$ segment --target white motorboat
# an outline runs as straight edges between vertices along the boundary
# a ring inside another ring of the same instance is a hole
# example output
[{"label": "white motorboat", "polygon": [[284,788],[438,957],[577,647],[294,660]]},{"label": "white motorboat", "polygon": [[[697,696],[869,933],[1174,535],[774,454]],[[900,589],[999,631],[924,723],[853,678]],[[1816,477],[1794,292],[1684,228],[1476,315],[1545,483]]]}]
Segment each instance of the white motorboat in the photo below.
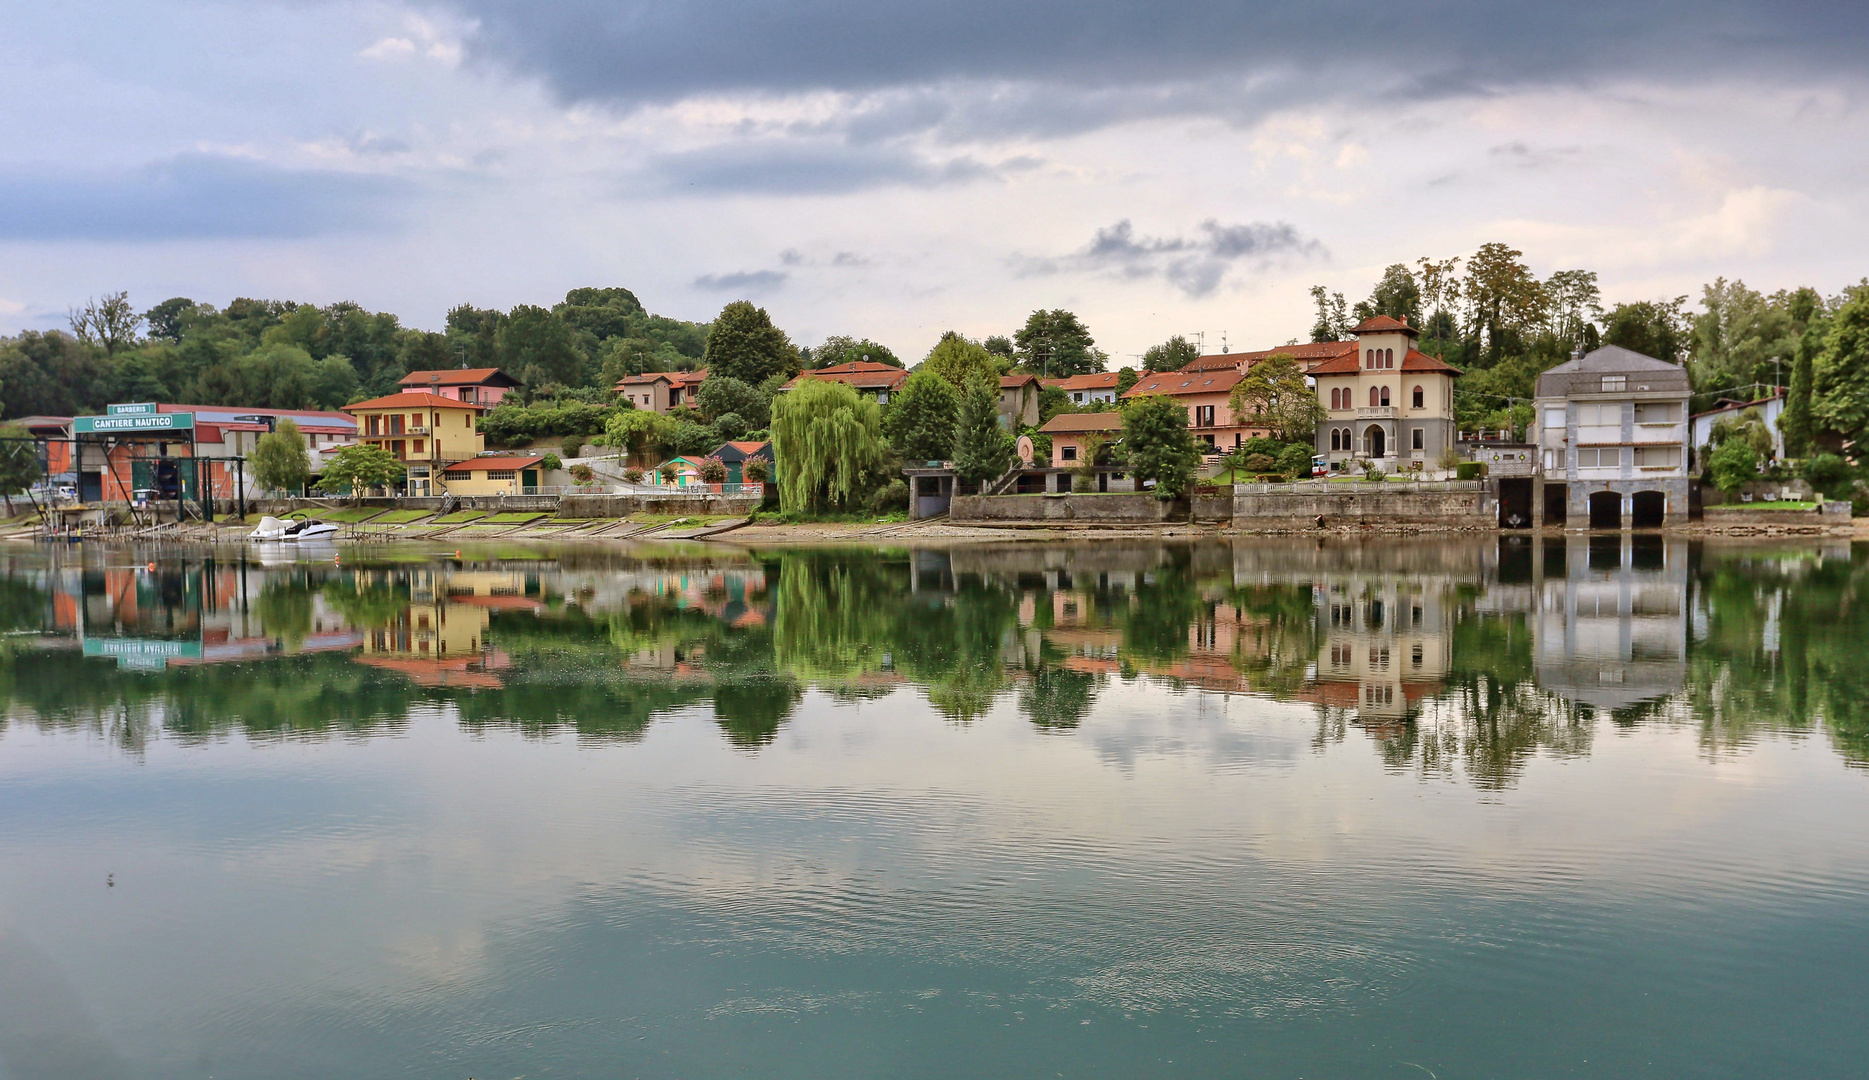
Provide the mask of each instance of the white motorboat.
[{"label": "white motorboat", "polygon": [[264,516],[253,532],[249,534],[249,539],[257,541],[292,542],[334,538],[340,530],[338,525],[311,519],[299,521],[289,521],[268,515]]}]

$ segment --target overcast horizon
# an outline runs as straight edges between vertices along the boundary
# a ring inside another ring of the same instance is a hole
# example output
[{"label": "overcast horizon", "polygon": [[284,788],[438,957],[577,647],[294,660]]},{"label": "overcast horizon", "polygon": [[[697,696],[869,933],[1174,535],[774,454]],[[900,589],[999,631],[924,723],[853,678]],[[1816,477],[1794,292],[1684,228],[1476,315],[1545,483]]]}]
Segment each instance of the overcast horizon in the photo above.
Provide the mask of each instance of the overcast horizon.
[{"label": "overcast horizon", "polygon": [[894,0],[760,6],[717,0],[681,4],[465,0],[432,4],[295,2],[5,5],[5,158],[0,164],[0,333],[65,326],[67,307],[122,288],[140,310],[178,294],[222,306],[236,296],[359,304],[438,330],[450,305],[553,304],[574,286],[627,286],[655,313],[706,322],[730,299],[754,299],[802,346],[836,333],[875,338],[912,364],[946,330],[1010,334],[1035,307],[1076,310],[1117,366],[1170,335],[1204,333],[1208,351],[1258,348],[1309,335],[1312,283],[1361,298],[1387,264],[1468,254],[1488,240],[1512,244],[1540,276],[1571,267],[1598,271],[1606,303],[1689,295],[1720,274],[1766,291],[1810,284],[1828,294],[1865,276],[1863,44],[1869,11],[1839,4],[1639,2],[1518,11],[1462,0],[1406,11],[1349,0],[1295,7],[1198,1],[1163,7],[1121,2],[913,5]]}]

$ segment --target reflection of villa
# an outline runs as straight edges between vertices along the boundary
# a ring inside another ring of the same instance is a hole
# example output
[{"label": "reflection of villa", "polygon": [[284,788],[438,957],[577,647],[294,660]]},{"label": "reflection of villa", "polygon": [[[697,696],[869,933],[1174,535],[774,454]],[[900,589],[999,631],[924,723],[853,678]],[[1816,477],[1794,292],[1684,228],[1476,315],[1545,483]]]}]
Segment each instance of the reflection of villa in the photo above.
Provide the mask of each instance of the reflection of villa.
[{"label": "reflection of villa", "polygon": [[[357,663],[405,674],[418,684],[436,686],[496,687],[502,684],[494,673],[508,666],[508,657],[484,640],[493,611],[505,609],[536,610],[544,605],[534,596],[527,596],[528,582],[523,574],[504,572],[439,573],[430,567],[408,573],[411,602],[388,622],[365,630]],[[371,575],[359,574],[359,584],[368,583]],[[538,587],[534,579],[529,589],[536,594]]]},{"label": "reflection of villa", "polygon": [[1405,720],[1415,702],[1439,689],[1450,668],[1452,615],[1450,595],[1418,577],[1385,575],[1373,577],[1352,574],[1319,580],[1315,589],[1321,644],[1315,673],[1321,703],[1354,709],[1361,721],[1383,723]]},{"label": "reflection of villa", "polygon": [[1603,710],[1615,710],[1677,693],[1684,685],[1686,668],[1687,543],[1625,536],[1593,538],[1588,545],[1574,542],[1563,547],[1562,579],[1551,575],[1559,567],[1544,564],[1534,623],[1534,657],[1537,680],[1544,688],[1567,700]]}]

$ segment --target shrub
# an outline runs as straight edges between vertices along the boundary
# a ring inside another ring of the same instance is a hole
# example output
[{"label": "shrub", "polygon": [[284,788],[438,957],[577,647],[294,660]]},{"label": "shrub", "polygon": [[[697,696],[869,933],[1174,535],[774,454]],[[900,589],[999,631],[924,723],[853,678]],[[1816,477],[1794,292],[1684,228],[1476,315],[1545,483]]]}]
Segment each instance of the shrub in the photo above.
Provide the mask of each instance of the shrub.
[{"label": "shrub", "polygon": [[625,481],[632,484],[638,484],[643,481],[645,474],[644,470],[638,467],[631,466],[624,469],[622,475]]},{"label": "shrub", "polygon": [[1485,462],[1461,461],[1455,465],[1456,478],[1460,480],[1474,480],[1485,474]]},{"label": "shrub", "polygon": [[569,472],[575,484],[584,485],[594,481],[594,473],[589,465],[582,463],[572,465]]},{"label": "shrub", "polygon": [[744,463],[742,469],[743,480],[748,483],[765,483],[770,476],[770,465],[764,458],[748,458]]},{"label": "shrub", "polygon": [[1271,472],[1277,467],[1277,461],[1272,455],[1264,453],[1254,453],[1246,456],[1243,463],[1246,471],[1257,474]]},{"label": "shrub", "polygon": [[558,470],[563,468],[563,464],[562,460],[558,454],[553,452],[548,452],[543,455],[540,465],[543,470]]},{"label": "shrub", "polygon": [[1745,484],[1758,478],[1760,457],[1759,453],[1747,439],[1737,437],[1728,439],[1717,446],[1709,457],[1708,472],[1716,487],[1729,494],[1736,492]]},{"label": "shrub", "polygon": [[709,456],[702,459],[698,464],[700,480],[704,483],[711,484],[720,484],[726,482],[728,472],[725,464],[718,456]]},{"label": "shrub", "polygon": [[673,484],[679,477],[679,466],[671,460],[662,464],[657,471],[663,484]]},{"label": "shrub", "polygon": [[1839,455],[1826,453],[1815,456],[1806,462],[1802,470],[1802,477],[1814,487],[1832,498],[1844,498],[1849,496],[1854,486],[1848,463]]},{"label": "shrub", "polygon": [[905,480],[897,478],[873,492],[866,501],[866,508],[873,513],[882,514],[905,510],[908,506],[909,490]]}]

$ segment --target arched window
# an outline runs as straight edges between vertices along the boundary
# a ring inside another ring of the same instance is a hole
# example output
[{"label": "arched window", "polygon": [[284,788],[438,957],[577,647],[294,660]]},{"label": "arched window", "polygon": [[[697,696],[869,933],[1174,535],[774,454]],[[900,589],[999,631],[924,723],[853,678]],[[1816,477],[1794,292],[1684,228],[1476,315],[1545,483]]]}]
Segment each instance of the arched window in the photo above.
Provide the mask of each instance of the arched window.
[{"label": "arched window", "polygon": [[1372,348],[1371,350],[1366,350],[1364,368],[1369,369],[1375,367],[1375,353]]},{"label": "arched window", "polygon": [[1339,391],[1335,388],[1331,389],[1330,403],[1330,407],[1333,411],[1339,408]]},{"label": "arched window", "polygon": [[1375,407],[1378,405],[1378,389],[1372,386],[1369,391],[1369,407]]},{"label": "arched window", "polygon": [[1341,450],[1339,430],[1333,429],[1331,433],[1331,450],[1336,451]]},{"label": "arched window", "polygon": [[1425,392],[1422,386],[1418,385],[1413,388],[1412,395],[1412,407],[1416,409],[1421,409],[1425,407]]},{"label": "arched window", "polygon": [[1389,387],[1385,387],[1381,388],[1380,399],[1381,406],[1386,407],[1390,405]]},{"label": "arched window", "polygon": [[1384,349],[1385,356],[1384,363],[1385,368],[1394,368],[1394,349]]}]

